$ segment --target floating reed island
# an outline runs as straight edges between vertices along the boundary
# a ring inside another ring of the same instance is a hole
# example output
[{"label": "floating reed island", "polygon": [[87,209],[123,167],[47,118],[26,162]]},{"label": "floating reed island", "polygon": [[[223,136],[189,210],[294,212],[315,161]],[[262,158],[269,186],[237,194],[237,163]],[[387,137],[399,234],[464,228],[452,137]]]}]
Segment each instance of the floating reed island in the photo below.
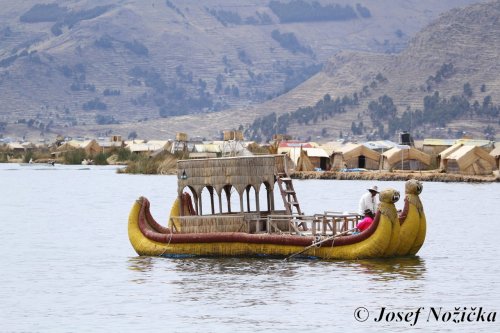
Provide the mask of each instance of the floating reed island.
[{"label": "floating reed island", "polygon": [[338,171],[296,171],[291,174],[291,178],[298,179],[325,179],[348,180],[366,180],[389,181],[405,181],[411,179],[416,179],[420,181],[443,182],[470,182],[474,183],[491,182],[500,182],[500,175],[498,171],[495,172],[491,175],[485,176],[473,175],[451,174],[444,173],[437,171],[395,171],[391,172],[387,171],[344,172]]}]

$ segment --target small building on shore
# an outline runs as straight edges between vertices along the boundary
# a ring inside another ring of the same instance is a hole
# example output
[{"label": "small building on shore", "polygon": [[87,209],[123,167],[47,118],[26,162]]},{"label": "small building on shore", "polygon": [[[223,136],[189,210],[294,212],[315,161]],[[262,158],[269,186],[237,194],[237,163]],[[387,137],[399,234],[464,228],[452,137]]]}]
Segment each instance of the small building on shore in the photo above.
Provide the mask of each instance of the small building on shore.
[{"label": "small building on shore", "polygon": [[439,154],[450,147],[455,144],[456,140],[454,139],[435,139],[429,138],[431,139],[424,139],[422,145],[422,151],[427,154],[431,155],[437,155]]},{"label": "small building on shore", "polygon": [[101,152],[105,153],[109,153],[113,151],[114,150],[119,149],[125,147],[125,143],[124,142],[121,138],[122,137],[116,135],[111,137],[107,140],[101,140],[97,141],[101,149]]},{"label": "small building on shore", "polygon": [[192,151],[188,154],[190,159],[213,158],[220,157],[222,156],[222,150],[220,145],[211,143],[212,144],[195,144]]},{"label": "small building on shore", "polygon": [[377,152],[369,148],[362,144],[349,143],[334,152],[331,158],[332,160],[332,170],[351,169],[359,168],[363,169],[374,170],[378,170],[380,163],[380,153]]},{"label": "small building on shore", "polygon": [[35,145],[30,142],[9,142],[7,145],[7,149],[13,152],[14,153],[24,153],[30,151],[32,151],[35,147]]},{"label": "small building on shore", "polygon": [[311,171],[315,169],[329,170],[330,166],[330,158],[326,151],[317,144],[312,142],[288,141],[284,141],[279,143],[277,151],[278,154],[286,154],[293,162],[296,168],[302,171]]},{"label": "small building on shore", "polygon": [[301,153],[299,151],[299,157],[297,161],[297,165],[302,171],[323,170],[330,170],[330,159],[328,154],[321,148],[316,148],[314,147],[312,148],[303,149]]},{"label": "small building on shore", "polygon": [[171,143],[169,141],[163,140],[164,141],[156,140],[150,140],[150,141],[138,143],[132,143],[127,145],[126,148],[128,148],[132,153],[139,154],[147,154],[151,155],[151,154],[166,150],[169,151]]},{"label": "small building on shore", "polygon": [[388,150],[382,154],[381,163],[381,170],[392,170],[396,169],[403,170],[428,170],[431,164],[431,156],[415,148],[405,145],[398,145]]},{"label": "small building on shore", "polygon": [[497,167],[495,162],[495,158],[482,148],[470,145],[463,145],[447,155],[442,157],[442,165],[444,170],[448,173],[453,174],[476,175],[490,175]]}]

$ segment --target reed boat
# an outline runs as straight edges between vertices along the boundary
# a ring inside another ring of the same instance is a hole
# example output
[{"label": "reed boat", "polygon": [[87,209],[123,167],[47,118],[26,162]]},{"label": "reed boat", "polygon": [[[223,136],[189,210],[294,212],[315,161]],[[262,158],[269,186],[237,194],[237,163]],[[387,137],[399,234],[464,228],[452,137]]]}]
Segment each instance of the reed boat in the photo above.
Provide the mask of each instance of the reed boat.
[{"label": "reed boat", "polygon": [[396,255],[402,256],[409,255],[415,255],[420,249],[425,241],[426,231],[426,219],[422,203],[419,196],[423,189],[423,186],[421,182],[415,179],[410,179],[405,184],[405,191],[404,208],[399,216],[400,226],[400,243],[396,252]]},{"label": "reed boat", "polygon": [[[325,259],[347,259],[380,258],[400,255],[401,226],[395,204],[401,195],[394,188],[380,191],[380,203],[373,222],[369,228],[359,233],[353,232],[360,216],[355,213],[326,211],[311,215],[302,212],[290,175],[290,162],[285,155],[267,155],[262,156],[217,158],[178,161],[177,188],[177,197],[172,206],[167,227],[158,223],[151,214],[149,199],[141,197],[135,201],[129,215],[128,232],[131,243],[138,255],[172,257],[213,256],[264,256],[290,258],[298,256]],[[404,255],[412,253],[419,241],[413,239],[410,248]],[[280,210],[276,208],[279,199],[284,203]]]}]

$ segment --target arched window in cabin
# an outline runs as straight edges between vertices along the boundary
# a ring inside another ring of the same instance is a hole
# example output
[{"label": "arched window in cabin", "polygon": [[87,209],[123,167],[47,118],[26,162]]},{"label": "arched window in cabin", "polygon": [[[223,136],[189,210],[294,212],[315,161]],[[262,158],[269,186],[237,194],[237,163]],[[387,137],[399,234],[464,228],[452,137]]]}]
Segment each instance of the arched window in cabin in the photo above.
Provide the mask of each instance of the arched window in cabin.
[{"label": "arched window in cabin", "polygon": [[263,182],[265,183],[262,183],[259,189],[259,210],[262,212],[266,211],[270,213],[274,208],[274,203],[273,192],[269,183],[267,182]]},{"label": "arched window in cabin", "polygon": [[223,188],[220,194],[219,209],[221,213],[237,213],[243,211],[242,202],[239,194],[234,186],[227,184]]},{"label": "arched window in cabin", "polygon": [[200,215],[212,215],[216,214],[216,207],[218,207],[218,202],[216,206],[215,199],[216,197],[219,202],[219,198],[216,194],[215,190],[212,185],[207,185],[201,190],[201,194],[199,200],[199,207]]}]

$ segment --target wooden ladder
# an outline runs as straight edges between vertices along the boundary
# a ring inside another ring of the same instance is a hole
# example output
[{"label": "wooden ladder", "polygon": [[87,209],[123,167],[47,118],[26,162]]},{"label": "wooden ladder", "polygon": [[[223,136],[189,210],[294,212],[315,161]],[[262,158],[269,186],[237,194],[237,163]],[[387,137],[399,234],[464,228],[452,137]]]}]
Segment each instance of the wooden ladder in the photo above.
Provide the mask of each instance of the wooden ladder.
[{"label": "wooden ladder", "polygon": [[286,212],[289,215],[303,215],[297,197],[296,193],[293,186],[292,180],[287,174],[281,173],[277,173],[276,178],[277,176],[277,181],[283,200]]}]

